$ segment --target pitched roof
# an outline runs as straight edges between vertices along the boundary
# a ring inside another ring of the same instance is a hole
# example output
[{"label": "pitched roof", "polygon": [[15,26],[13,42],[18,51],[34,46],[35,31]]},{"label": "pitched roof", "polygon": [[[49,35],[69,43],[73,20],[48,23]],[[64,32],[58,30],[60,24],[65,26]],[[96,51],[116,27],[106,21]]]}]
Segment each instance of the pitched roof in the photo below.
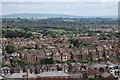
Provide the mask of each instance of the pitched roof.
[{"label": "pitched roof", "polygon": [[69,75],[61,71],[59,72],[44,72],[36,75],[39,76],[44,76],[42,77],[46,76],[44,77],[49,76],[69,76]]},{"label": "pitched roof", "polygon": [[2,75],[1,77],[0,75],[0,80],[3,79]]},{"label": "pitched roof", "polygon": [[[13,73],[12,76],[11,74],[9,78],[25,78],[27,74],[27,73]],[[35,78],[38,77],[30,73],[28,73],[28,79],[29,78]]]},{"label": "pitched roof", "polygon": [[106,72],[101,75],[105,78],[106,78],[110,76],[111,74],[107,72]]}]

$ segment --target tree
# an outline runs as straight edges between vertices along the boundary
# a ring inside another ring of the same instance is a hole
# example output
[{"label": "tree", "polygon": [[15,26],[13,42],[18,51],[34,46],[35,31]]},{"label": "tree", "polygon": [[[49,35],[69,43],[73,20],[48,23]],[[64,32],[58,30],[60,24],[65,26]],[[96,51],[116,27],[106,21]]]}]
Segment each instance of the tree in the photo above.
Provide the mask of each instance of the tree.
[{"label": "tree", "polygon": [[23,67],[28,64],[22,60],[18,61],[17,60],[18,65],[21,65],[19,66]]},{"label": "tree", "polygon": [[54,60],[51,58],[46,58],[41,60],[41,64],[54,64]]},{"label": "tree", "polygon": [[59,64],[62,64],[63,62],[59,60],[54,61]]},{"label": "tree", "polygon": [[75,39],[70,39],[70,41],[69,39],[70,43],[77,47],[79,47],[79,40]]},{"label": "tree", "polygon": [[26,32],[24,29],[18,30],[10,29],[12,30],[5,30],[1,31],[4,33],[2,35],[7,38],[11,38],[22,37],[28,38],[33,36],[33,34],[29,31],[26,30]]},{"label": "tree", "polygon": [[13,45],[9,44],[8,44],[5,49],[6,49],[7,53],[9,53],[10,54],[15,52],[15,47]]},{"label": "tree", "polygon": [[76,62],[76,60],[72,59],[70,59],[65,62],[67,63],[69,64],[70,63]]}]

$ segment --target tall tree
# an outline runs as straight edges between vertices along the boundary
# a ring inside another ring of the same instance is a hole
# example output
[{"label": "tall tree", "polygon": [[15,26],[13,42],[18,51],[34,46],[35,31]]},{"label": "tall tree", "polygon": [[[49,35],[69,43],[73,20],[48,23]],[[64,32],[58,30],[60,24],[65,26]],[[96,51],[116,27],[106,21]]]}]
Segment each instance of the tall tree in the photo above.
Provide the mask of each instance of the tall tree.
[{"label": "tall tree", "polygon": [[15,52],[15,47],[13,45],[9,44],[8,44],[5,49],[6,49],[7,53],[9,53],[10,54]]}]

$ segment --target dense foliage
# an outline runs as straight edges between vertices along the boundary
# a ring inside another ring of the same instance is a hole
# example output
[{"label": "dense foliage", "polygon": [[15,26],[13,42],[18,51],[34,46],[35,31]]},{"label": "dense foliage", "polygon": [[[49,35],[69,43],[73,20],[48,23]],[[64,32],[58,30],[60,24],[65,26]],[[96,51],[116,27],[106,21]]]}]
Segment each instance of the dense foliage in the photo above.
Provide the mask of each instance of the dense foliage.
[{"label": "dense foliage", "polygon": [[9,44],[8,44],[5,49],[6,49],[7,53],[11,54],[11,53],[15,52],[15,47],[13,45]]},{"label": "dense foliage", "polygon": [[32,33],[30,32],[26,32],[26,31],[22,29],[23,30],[16,30],[12,29],[14,30],[3,30],[2,34],[3,32],[3,37],[9,38],[22,37],[28,38],[32,36]]}]

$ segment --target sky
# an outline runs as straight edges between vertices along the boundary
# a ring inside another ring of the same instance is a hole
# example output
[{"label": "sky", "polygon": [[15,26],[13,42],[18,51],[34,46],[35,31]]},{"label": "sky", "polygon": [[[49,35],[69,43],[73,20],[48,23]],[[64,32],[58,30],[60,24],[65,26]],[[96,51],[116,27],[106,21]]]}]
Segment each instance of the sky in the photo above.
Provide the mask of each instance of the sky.
[{"label": "sky", "polygon": [[119,2],[119,0],[0,0],[3,2]]},{"label": "sky", "polygon": [[0,8],[3,10],[0,13],[0,15],[14,14],[21,13],[34,13],[51,14],[63,14],[79,16],[117,16],[118,14],[118,0],[90,0],[92,1],[84,0],[43,0],[45,1],[41,0],[16,0],[18,1],[12,0],[4,0],[4,1],[2,0],[2,6]]}]

